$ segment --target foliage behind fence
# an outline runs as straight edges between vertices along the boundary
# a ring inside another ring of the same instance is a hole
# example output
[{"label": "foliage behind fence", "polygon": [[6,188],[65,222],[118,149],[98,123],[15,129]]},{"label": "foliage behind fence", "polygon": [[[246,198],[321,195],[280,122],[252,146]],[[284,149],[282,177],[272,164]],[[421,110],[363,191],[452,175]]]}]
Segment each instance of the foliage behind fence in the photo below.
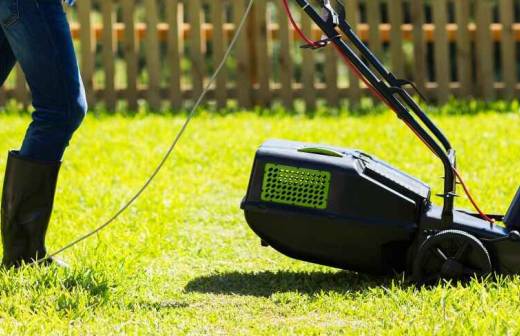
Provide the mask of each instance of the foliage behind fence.
[{"label": "foliage behind fence", "polygon": [[[199,94],[215,66],[221,59],[246,5],[246,0],[80,0],[69,14],[90,104],[103,103],[112,110],[119,101],[126,101],[130,109],[135,109],[140,99],[145,99],[155,110],[167,101],[175,109]],[[520,4],[518,0],[346,0],[348,20],[370,46],[398,76],[411,78],[428,97],[442,103],[451,96],[513,99],[520,91],[518,58],[520,35]],[[302,51],[294,31],[290,28],[280,0],[256,0],[253,12],[233,54],[208,98],[223,108],[232,100],[242,107],[267,106],[277,101],[291,108],[297,98],[312,110],[320,99],[335,107],[347,98],[355,104],[367,92],[358,80],[353,78],[331,47],[318,51]],[[15,98],[27,104],[30,98],[21,72],[18,68],[4,89],[0,90],[0,106],[9,98]],[[297,15],[303,30],[317,39],[322,35],[306,16]]]}]

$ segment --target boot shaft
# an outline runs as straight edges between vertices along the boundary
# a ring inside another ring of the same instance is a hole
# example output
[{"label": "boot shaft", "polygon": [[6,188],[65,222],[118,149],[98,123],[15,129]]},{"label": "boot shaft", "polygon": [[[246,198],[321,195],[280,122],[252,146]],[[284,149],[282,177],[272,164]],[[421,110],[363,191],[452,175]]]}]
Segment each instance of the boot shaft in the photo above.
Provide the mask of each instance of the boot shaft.
[{"label": "boot shaft", "polygon": [[28,263],[35,259],[44,257],[46,253],[45,246],[45,237],[52,211],[58,174],[61,164],[60,162],[42,162],[20,157],[17,152],[10,152],[8,158],[3,189],[1,209],[1,226],[4,255],[3,264],[7,266],[17,266],[23,261]]}]

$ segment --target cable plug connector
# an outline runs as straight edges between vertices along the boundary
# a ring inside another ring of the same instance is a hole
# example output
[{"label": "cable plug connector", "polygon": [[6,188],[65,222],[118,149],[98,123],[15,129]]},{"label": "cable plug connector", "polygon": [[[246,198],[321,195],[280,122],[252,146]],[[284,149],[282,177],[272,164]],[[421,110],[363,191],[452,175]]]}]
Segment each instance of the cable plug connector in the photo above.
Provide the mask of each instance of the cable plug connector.
[{"label": "cable plug connector", "polygon": [[308,49],[315,50],[320,49],[325,47],[332,42],[337,39],[341,38],[340,34],[331,38],[325,38],[321,40],[317,41],[315,41],[311,44],[307,44],[303,45],[300,46],[301,49]]}]

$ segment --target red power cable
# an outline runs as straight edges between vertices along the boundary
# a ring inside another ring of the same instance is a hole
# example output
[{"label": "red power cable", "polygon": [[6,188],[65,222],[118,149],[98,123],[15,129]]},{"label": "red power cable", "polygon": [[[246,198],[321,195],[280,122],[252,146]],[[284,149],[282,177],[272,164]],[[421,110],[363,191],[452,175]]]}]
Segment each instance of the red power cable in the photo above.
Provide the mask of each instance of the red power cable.
[{"label": "red power cable", "polygon": [[495,223],[496,221],[497,220],[491,218],[482,211],[469,190],[461,175],[458,171],[457,169],[453,168],[453,170],[455,174],[463,188],[465,192],[465,193],[475,209],[483,219],[491,223]]},{"label": "red power cable", "polygon": [[317,42],[312,40],[305,35],[305,34],[300,28],[297,24],[293,16],[289,6],[288,0],[282,0],[286,13],[293,27],[300,37],[309,45],[314,47],[317,46]]},{"label": "red power cable", "polygon": [[[398,113],[397,109],[376,89],[346,55],[342,51],[335,43],[334,46],[350,69],[351,69],[358,79],[362,80],[369,90],[374,96],[382,101],[392,110],[396,113]],[[469,189],[461,175],[456,168],[452,167],[454,173],[462,186],[465,193],[475,209],[477,211],[481,218],[491,223],[495,223],[495,220],[491,218],[482,211],[469,190]],[[294,29],[303,40],[310,45],[316,46],[317,42],[313,41],[305,35],[296,23],[293,16],[288,3],[288,0],[282,0],[287,15]],[[405,123],[422,142],[437,156],[437,154],[430,145],[407,121],[403,120]]]}]

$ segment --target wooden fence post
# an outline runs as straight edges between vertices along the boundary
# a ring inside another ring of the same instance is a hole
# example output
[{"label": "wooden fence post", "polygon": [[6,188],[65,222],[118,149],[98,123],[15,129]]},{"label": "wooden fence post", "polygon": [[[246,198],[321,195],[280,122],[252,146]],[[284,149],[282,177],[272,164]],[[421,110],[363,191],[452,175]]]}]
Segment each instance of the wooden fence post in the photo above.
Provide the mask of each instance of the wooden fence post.
[{"label": "wooden fence post", "polygon": [[255,3],[252,8],[251,12],[250,17],[245,28],[247,36],[247,46],[249,69],[249,77],[251,89],[250,92],[252,103],[255,107],[259,105],[258,93],[259,91],[257,89],[259,85],[258,62],[258,58],[257,51],[258,47],[256,41],[256,34],[257,18],[256,14],[257,10],[257,4]]},{"label": "wooden fence post", "polygon": [[494,86],[495,82],[494,69],[494,59],[493,46],[490,26],[492,22],[492,2],[479,0],[480,1],[476,1],[476,15],[477,31],[476,40],[477,62],[477,85],[479,89],[479,93],[482,98],[486,100],[492,100],[495,96],[495,90]]},{"label": "wooden fence post", "polygon": [[425,14],[424,0],[415,0],[411,2],[411,10],[412,22],[414,26],[413,31],[414,57],[414,80],[420,92],[426,95],[427,70],[426,55],[426,46],[424,30]]},{"label": "wooden fence post", "polygon": [[468,98],[474,94],[474,86],[472,64],[473,56],[471,52],[471,45],[470,36],[468,28],[471,13],[470,8],[470,0],[455,0],[456,22],[458,27],[456,48],[457,52],[457,68],[458,72],[457,74],[460,87],[460,97]]},{"label": "wooden fence post", "polygon": [[191,28],[190,32],[189,41],[192,79],[192,99],[196,99],[201,94],[204,85],[205,67],[204,57],[202,51],[202,47],[201,26],[203,22],[203,17],[201,4],[201,0],[190,0],[187,2],[188,8],[188,17]]},{"label": "wooden fence post", "polygon": [[327,87],[326,95],[326,99],[329,106],[338,106],[340,101],[339,97],[338,80],[338,61],[337,52],[334,47],[329,47],[325,49],[325,65],[324,69],[325,73],[326,89]]},{"label": "wooden fence post", "polygon": [[181,28],[183,24],[182,12],[178,10],[180,5],[178,0],[167,0],[166,4],[167,16],[167,22],[169,23],[167,52],[168,56],[168,62],[170,66],[170,73],[169,96],[170,104],[173,109],[179,109],[182,105],[181,70],[181,59],[183,55],[183,51],[180,47],[179,38]]},{"label": "wooden fence post", "polygon": [[[236,74],[237,78],[236,83],[236,89],[238,102],[241,107],[245,108],[249,108],[252,106],[251,95],[252,82],[250,76],[251,70],[247,44],[247,34],[244,30],[239,37],[236,45],[237,65]],[[246,8],[245,7],[244,0],[234,0],[234,5],[233,12],[235,28],[237,27],[241,20]]]},{"label": "wooden fence post", "polygon": [[[225,5],[224,1],[211,1],[211,7],[213,30],[213,62],[215,67],[221,62],[224,56],[226,41],[223,27],[224,23]],[[227,104],[227,66],[224,66],[216,80],[215,87],[215,96],[218,108],[225,108]]]},{"label": "wooden fence post", "polygon": [[145,0],[146,19],[147,27],[147,32],[145,44],[146,54],[146,61],[148,73],[148,77],[147,96],[150,107],[154,110],[158,110],[161,105],[160,71],[161,67],[159,46],[157,26],[158,22],[157,0]]},{"label": "wooden fence post", "polygon": [[[368,37],[369,46],[376,56],[381,57],[382,55],[382,44],[380,31],[379,29],[381,21],[381,17],[380,0],[366,0],[367,10],[367,19],[369,27],[369,39]],[[412,1],[413,3],[418,1]]]},{"label": "wooden fence post", "polygon": [[513,31],[514,9],[512,0],[500,0],[500,20],[503,26],[501,38],[501,53],[502,79],[505,86],[504,97],[509,100],[515,98],[515,87],[517,82],[516,45],[513,35]]},{"label": "wooden fence post", "polygon": [[256,103],[262,106],[269,105],[271,100],[270,78],[271,72],[271,68],[269,60],[269,48],[267,28],[268,23],[267,18],[268,13],[267,12],[266,0],[257,0],[255,5],[253,14],[255,17],[253,31],[254,29],[254,40],[256,47],[255,49],[256,53],[256,68],[258,87],[258,94]]},{"label": "wooden fence post", "polygon": [[115,89],[115,62],[114,47],[115,49],[113,26],[114,21],[113,4],[112,0],[102,0],[101,2],[103,29],[102,45],[104,78],[105,82],[104,89],[104,98],[106,106],[109,111],[114,111],[116,106],[116,101],[117,99]]},{"label": "wooden fence post", "polygon": [[[293,108],[293,76],[294,78],[293,69],[293,60],[291,51],[293,46],[292,41],[292,31],[289,27],[289,22],[287,16],[285,15],[281,1],[276,1],[277,8],[280,28],[279,36],[280,42],[280,64],[281,96],[284,106],[288,109]],[[337,88],[337,80],[335,85]]]},{"label": "wooden fence post", "polygon": [[398,77],[402,77],[404,74],[404,64],[403,41],[401,26],[403,22],[403,4],[402,0],[392,0],[388,2],[389,10],[389,15],[391,27],[390,42],[392,69]]},{"label": "wooden fence post", "polygon": [[138,62],[136,36],[134,19],[135,5],[135,0],[122,0],[123,10],[123,22],[125,26],[125,31],[123,44],[124,46],[124,54],[126,65],[126,76],[127,80],[126,87],[126,99],[128,103],[128,108],[135,111],[137,109],[138,93],[137,85],[138,83]]},{"label": "wooden fence post", "polygon": [[[315,70],[316,66],[314,54],[315,54],[313,50],[307,49],[302,49],[303,56],[302,59],[302,78],[303,92],[306,109],[307,113],[316,109],[316,103],[315,76]],[[311,20],[308,16],[304,15],[302,18],[302,29],[303,33],[307,36],[311,36],[311,29],[312,25]]]},{"label": "wooden fence post", "polygon": [[446,103],[448,101],[450,94],[450,67],[449,46],[448,37],[446,29],[447,25],[447,0],[436,0],[432,2],[435,28],[435,41],[434,45],[435,51],[435,69],[436,79],[438,86],[436,94],[437,101],[442,104]]}]

